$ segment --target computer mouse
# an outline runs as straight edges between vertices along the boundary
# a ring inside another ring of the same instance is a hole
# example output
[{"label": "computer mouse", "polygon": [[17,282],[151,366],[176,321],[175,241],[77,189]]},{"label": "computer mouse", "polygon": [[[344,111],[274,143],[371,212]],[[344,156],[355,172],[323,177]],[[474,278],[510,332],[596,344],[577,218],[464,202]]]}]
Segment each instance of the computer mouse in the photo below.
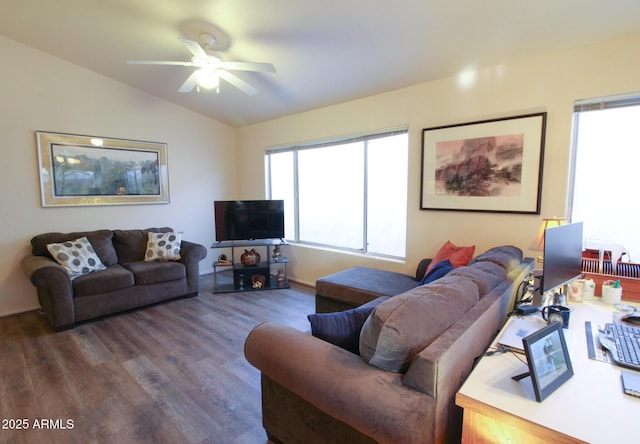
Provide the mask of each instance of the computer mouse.
[{"label": "computer mouse", "polygon": [[635,325],[640,326],[640,313],[639,311],[635,311],[635,312],[627,314],[621,317],[621,320],[627,323]]}]

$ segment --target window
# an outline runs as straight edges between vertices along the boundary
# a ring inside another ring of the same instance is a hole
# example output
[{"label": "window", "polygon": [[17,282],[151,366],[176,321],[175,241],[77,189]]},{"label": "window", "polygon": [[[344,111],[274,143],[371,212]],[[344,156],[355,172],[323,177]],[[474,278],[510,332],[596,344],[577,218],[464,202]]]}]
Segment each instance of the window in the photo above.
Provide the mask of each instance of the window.
[{"label": "window", "polygon": [[285,234],[287,239],[300,243],[330,247],[388,257],[405,258],[406,251],[407,176],[408,172],[408,135],[405,129],[327,142],[267,150],[266,163],[269,198],[285,200]]},{"label": "window", "polygon": [[638,189],[638,167],[640,163],[640,93],[632,95],[576,101],[574,117],[574,152],[575,157],[571,209],[571,221],[584,221],[585,247],[596,246],[603,241],[624,247],[628,254],[624,261],[636,262],[640,261],[640,238],[637,234],[640,211],[635,199]]}]

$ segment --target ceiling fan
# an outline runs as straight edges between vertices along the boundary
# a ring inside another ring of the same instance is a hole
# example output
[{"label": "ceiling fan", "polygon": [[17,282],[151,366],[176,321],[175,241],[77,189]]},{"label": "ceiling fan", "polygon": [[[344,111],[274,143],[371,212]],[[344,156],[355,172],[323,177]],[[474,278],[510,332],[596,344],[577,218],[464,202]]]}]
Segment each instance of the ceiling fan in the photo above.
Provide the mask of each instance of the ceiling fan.
[{"label": "ceiling fan", "polygon": [[210,34],[204,33],[200,36],[201,43],[183,38],[179,39],[193,55],[190,62],[172,61],[127,61],[128,64],[145,65],[173,65],[188,66],[197,68],[186,80],[177,91],[184,93],[191,92],[195,87],[208,89],[219,88],[219,78],[225,80],[248,95],[253,95],[259,91],[251,85],[228,71],[234,70],[264,72],[272,73],[276,72],[275,67],[269,63],[241,62],[226,62],[218,55],[210,52],[210,48],[215,44],[215,37]]}]

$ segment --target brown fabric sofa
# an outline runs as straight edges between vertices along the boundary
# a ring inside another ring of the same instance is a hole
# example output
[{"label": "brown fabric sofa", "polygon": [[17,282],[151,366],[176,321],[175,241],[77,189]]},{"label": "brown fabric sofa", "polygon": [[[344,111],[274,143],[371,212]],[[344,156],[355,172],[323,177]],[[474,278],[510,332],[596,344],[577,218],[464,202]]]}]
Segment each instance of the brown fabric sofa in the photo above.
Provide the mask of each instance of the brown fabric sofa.
[{"label": "brown fabric sofa", "polygon": [[[206,255],[205,246],[182,240],[180,246],[180,259],[160,262],[144,262],[149,232],[166,233],[174,231],[168,227],[137,230],[102,230],[68,233],[46,233],[31,238],[32,254],[22,259],[22,267],[26,276],[36,288],[41,309],[47,316],[52,326],[58,331],[74,327],[75,323],[178,297],[197,295],[199,288],[199,263]],[[72,279],[67,271],[53,259],[47,248],[48,244],[64,242],[87,237],[106,269],[92,272]]]},{"label": "brown fabric sofa", "polygon": [[[360,356],[302,331],[270,322],[257,326],[249,335],[245,344],[245,355],[248,361],[261,371],[263,414],[263,424],[271,441],[287,443],[433,443],[460,442],[462,412],[455,404],[455,394],[471,371],[475,361],[486,349],[512,309],[520,284],[533,266],[533,259],[522,259],[522,252],[514,247],[506,246],[492,249],[477,257],[467,266],[456,269],[440,279],[389,298],[382,297],[365,322],[360,335]],[[398,358],[393,371],[380,368],[388,366],[390,358]],[[414,350],[416,338],[429,342],[424,347]],[[362,303],[362,289],[354,288],[354,297]],[[342,299],[348,299],[347,293],[341,280]]]}]

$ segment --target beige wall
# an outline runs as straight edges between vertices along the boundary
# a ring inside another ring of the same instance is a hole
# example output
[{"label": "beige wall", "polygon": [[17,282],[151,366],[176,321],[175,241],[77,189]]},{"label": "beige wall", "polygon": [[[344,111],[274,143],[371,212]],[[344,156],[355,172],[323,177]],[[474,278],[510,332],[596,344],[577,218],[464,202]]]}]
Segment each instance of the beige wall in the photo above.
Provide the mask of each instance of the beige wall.
[{"label": "beige wall", "polygon": [[[408,238],[406,263],[396,263],[329,251],[294,246],[290,248],[292,278],[312,284],[318,277],[355,265],[364,265],[412,273],[420,257],[431,257],[446,239],[461,245],[476,244],[479,253],[496,244],[513,244],[523,249],[528,256],[536,254],[526,250],[534,237],[542,217],[565,216],[568,172],[569,168],[573,101],[578,99],[640,90],[640,60],[637,56],[640,34],[626,38],[576,50],[480,69],[472,86],[461,87],[455,77],[444,79],[242,128],[239,132],[240,164],[240,194],[244,197],[262,197],[264,178],[263,156],[265,147],[319,139],[335,136],[403,125],[409,125]],[[422,128],[537,112],[548,112],[541,215],[419,211],[421,133]]]},{"label": "beige wall", "polygon": [[[0,315],[37,308],[36,292],[20,270],[20,259],[29,253],[29,241],[32,236],[49,231],[91,230],[101,228],[143,228],[153,226],[171,226],[183,232],[185,239],[201,243],[208,248],[215,237],[212,203],[214,199],[236,198],[237,186],[236,130],[230,127],[116,82],[97,74],[12,41],[0,37],[0,55],[2,62],[0,73],[0,126],[2,132],[0,173],[2,218],[0,269]],[[41,208],[35,134],[36,130],[164,142],[168,144],[170,203],[159,205],[138,205],[95,207]],[[211,272],[211,261],[207,259],[201,262],[201,273]]]},{"label": "beige wall", "polygon": [[[264,197],[264,147],[318,139],[408,124],[410,137],[408,239],[406,264],[302,247],[290,247],[290,274],[299,281],[313,283],[317,277],[358,264],[412,273],[419,258],[432,256],[446,239],[459,244],[475,244],[480,251],[497,244],[510,243],[526,249],[533,238],[541,217],[565,215],[572,104],[575,99],[640,90],[640,62],[636,56],[640,35],[600,45],[479,70],[474,86],[462,89],[453,77],[243,128],[237,130],[0,36],[0,53],[3,63],[0,72],[0,125],[2,136],[0,173],[2,216],[0,271],[0,316],[38,307],[34,289],[23,276],[18,262],[29,252],[29,238],[43,232],[168,225],[185,232],[185,238],[209,246],[214,238],[212,200],[219,199]],[[548,116],[542,211],[541,216],[480,213],[419,211],[421,129],[429,127],[547,110]],[[41,208],[34,131],[41,130],[166,142],[169,148],[170,205],[145,205],[101,207]],[[210,257],[201,262],[201,273],[211,271]]]}]

